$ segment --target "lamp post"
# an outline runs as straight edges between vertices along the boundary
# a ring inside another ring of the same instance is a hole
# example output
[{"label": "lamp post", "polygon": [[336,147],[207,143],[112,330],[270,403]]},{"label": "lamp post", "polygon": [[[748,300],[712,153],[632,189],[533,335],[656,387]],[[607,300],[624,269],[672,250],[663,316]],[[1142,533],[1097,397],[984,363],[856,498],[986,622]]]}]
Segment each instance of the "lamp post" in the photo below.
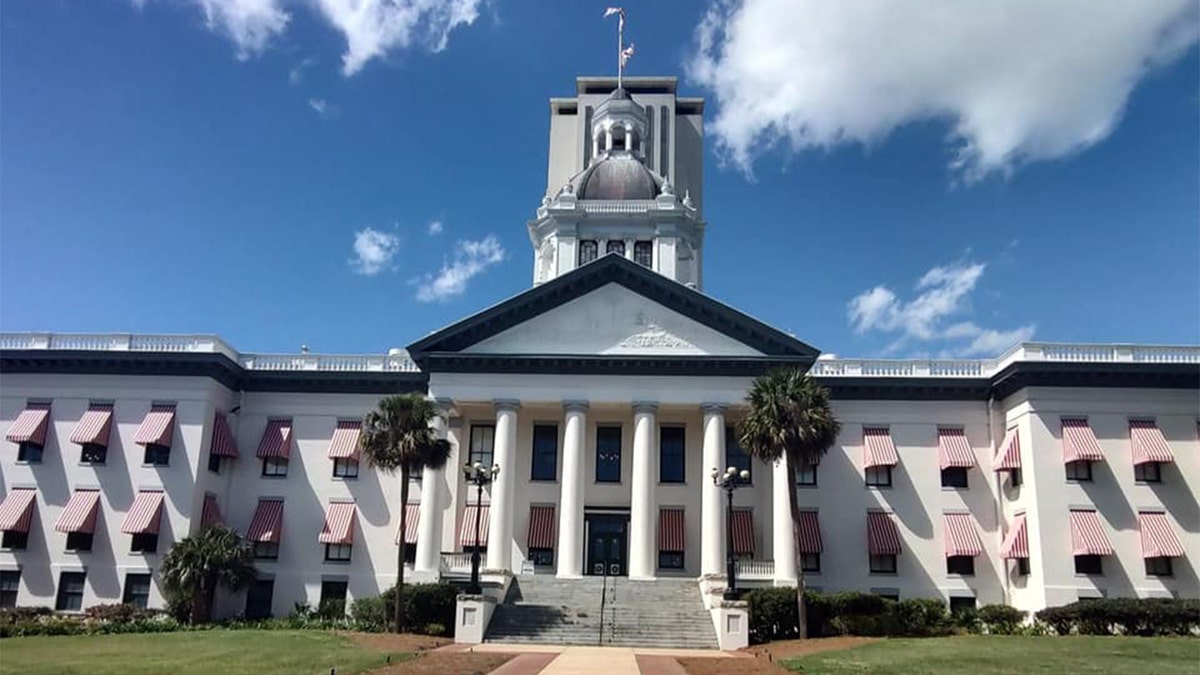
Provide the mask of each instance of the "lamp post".
[{"label": "lamp post", "polygon": [[467,483],[475,485],[477,491],[476,498],[474,545],[471,558],[471,577],[467,592],[469,594],[477,595],[482,593],[482,588],[480,582],[480,571],[481,557],[480,553],[481,501],[483,487],[493,482],[501,469],[497,464],[493,464],[490,468],[486,468],[479,462],[464,464],[463,471]]},{"label": "lamp post", "polygon": [[733,548],[733,496],[736,489],[744,486],[745,482],[749,480],[750,474],[748,470],[739,471],[734,467],[728,467],[723,474],[714,467],[711,472],[714,485],[726,491],[727,500],[726,527],[727,567],[728,584],[722,597],[726,600],[737,600],[739,596],[736,586],[735,556]]}]

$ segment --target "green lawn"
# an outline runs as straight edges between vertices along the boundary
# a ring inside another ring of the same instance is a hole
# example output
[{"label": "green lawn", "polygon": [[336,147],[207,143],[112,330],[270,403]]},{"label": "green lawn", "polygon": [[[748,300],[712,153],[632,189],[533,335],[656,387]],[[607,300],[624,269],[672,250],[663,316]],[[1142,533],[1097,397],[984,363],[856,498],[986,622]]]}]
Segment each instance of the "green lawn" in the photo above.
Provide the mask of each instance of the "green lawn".
[{"label": "green lawn", "polygon": [[848,650],[824,652],[785,662],[785,666],[796,672],[824,675],[871,673],[887,673],[891,675],[955,673],[970,673],[974,675],[1048,673],[1059,675],[1095,674],[1194,675],[1200,671],[1200,640],[1188,638],[1086,637],[1032,637],[970,636],[936,639],[889,639]]},{"label": "green lawn", "polygon": [[[305,631],[214,630],[176,633],[7,638],[0,641],[0,671],[33,675],[85,674],[90,675],[197,675],[215,673],[222,675],[328,674],[333,667],[339,675],[358,673],[384,664],[388,654],[355,645],[350,639],[333,633],[313,630]],[[411,656],[392,654],[392,662]]]}]

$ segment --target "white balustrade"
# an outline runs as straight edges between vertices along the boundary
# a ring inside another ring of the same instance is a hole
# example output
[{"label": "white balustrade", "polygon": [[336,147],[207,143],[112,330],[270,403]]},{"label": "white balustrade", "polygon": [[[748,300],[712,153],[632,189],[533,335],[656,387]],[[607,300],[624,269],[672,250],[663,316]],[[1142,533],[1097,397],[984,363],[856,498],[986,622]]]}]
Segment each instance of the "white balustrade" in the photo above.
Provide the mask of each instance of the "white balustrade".
[{"label": "white balustrade", "polygon": [[607,214],[643,214],[655,209],[655,202],[651,200],[604,201],[603,201],[582,200],[578,202],[586,213]]},{"label": "white balustrade", "polygon": [[753,560],[744,559],[735,561],[735,574],[739,580],[768,580],[774,578],[774,561],[768,560]]},{"label": "white balustrade", "polygon": [[469,574],[471,571],[471,553],[442,553],[440,560],[440,568],[443,573],[460,574]]}]

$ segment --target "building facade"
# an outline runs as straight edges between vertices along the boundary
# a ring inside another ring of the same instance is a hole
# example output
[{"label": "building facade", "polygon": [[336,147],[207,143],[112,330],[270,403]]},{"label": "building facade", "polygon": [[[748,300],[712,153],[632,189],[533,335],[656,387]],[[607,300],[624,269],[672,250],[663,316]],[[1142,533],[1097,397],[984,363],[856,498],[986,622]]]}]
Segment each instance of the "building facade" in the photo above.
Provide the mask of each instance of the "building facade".
[{"label": "building facade", "polygon": [[[532,288],[398,350],[379,355],[243,354],[214,336],[7,334],[0,336],[0,423],[7,447],[0,455],[0,605],[49,605],[67,611],[123,600],[158,608],[164,603],[155,573],[171,543],[214,521],[228,523],[255,543],[259,580],[248,590],[218,598],[221,616],[285,614],[297,603],[373,596],[394,583],[400,541],[409,579],[452,580],[468,573],[470,551],[479,548],[493,574],[721,579],[732,552],[740,585],[796,584],[799,563],[809,586],[825,591],[864,590],[896,597],[938,597],[956,606],[1005,602],[1028,611],[1092,596],[1200,596],[1195,560],[1200,560],[1200,347],[1023,343],[990,360],[877,360],[822,357],[816,349],[703,293],[702,100],[676,97],[674,78],[579,78],[574,98],[551,99],[548,188],[528,228],[535,256]],[[842,436],[818,466],[798,468],[803,535],[798,556],[791,535],[786,468],[747,458],[733,433],[753,377],[780,365],[807,369],[831,390]],[[359,465],[358,423],[382,396],[408,391],[431,396],[443,412],[438,428],[453,448],[449,465],[413,478],[409,504],[401,505],[399,479]],[[730,466],[750,471],[730,517],[709,473]],[[475,461],[501,470],[482,493],[467,485],[458,467]],[[400,508],[409,512],[407,532],[398,530]]]}]

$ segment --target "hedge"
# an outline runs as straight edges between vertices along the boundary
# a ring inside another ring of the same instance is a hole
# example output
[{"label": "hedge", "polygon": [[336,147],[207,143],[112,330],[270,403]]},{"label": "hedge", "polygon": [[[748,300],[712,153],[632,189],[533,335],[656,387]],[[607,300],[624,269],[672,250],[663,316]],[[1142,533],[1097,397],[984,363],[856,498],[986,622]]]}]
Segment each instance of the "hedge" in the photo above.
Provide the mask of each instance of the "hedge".
[{"label": "hedge", "polygon": [[1106,598],[1091,600],[1082,600],[1063,606],[1044,609],[1036,613],[1037,619],[1046,624],[1058,634],[1110,635],[1115,634],[1142,636],[1188,635],[1200,630],[1200,600],[1192,599],[1152,598],[1143,599],[1121,598]]}]

